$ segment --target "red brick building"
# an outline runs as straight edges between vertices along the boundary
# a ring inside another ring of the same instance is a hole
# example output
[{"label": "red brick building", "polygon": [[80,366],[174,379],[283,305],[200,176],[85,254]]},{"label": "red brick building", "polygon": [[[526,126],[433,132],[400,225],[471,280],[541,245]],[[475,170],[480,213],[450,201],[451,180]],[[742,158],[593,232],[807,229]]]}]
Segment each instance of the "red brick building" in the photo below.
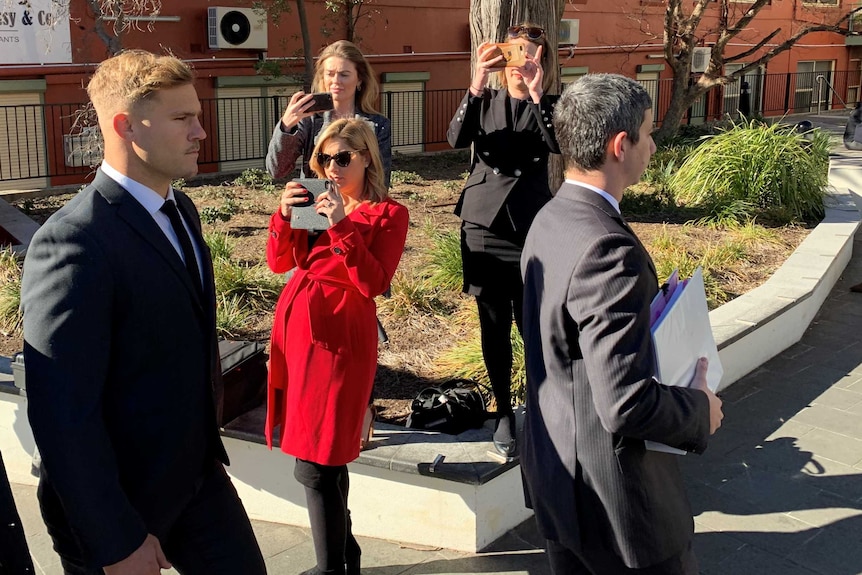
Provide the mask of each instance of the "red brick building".
[{"label": "red brick building", "polygon": [[[122,39],[123,46],[159,51],[166,49],[195,66],[209,136],[201,167],[207,171],[232,170],[261,165],[269,133],[285,96],[301,86],[294,77],[261,75],[256,70],[262,60],[287,68],[301,69],[298,17],[295,11],[281,16],[279,24],[263,23],[240,1],[187,0],[163,3],[160,14],[132,19],[133,29]],[[83,88],[95,65],[109,54],[84,0],[70,0],[69,14],[60,13],[52,0],[31,0],[28,9],[16,2],[0,3],[0,144],[0,188],[23,188],[77,182],[88,172],[86,152],[77,148],[80,140],[71,120],[76,107],[87,99]],[[394,144],[404,151],[446,149],[444,135],[451,114],[469,81],[470,42],[468,20],[469,0],[368,0],[356,30],[357,40],[372,63],[383,88],[381,108],[392,119]],[[662,81],[672,77],[660,44],[665,4],[660,0],[575,0],[566,6],[565,42],[577,40],[577,47],[560,49],[560,66],[564,82],[586,72],[613,71],[643,80],[653,92],[659,117],[669,95]],[[852,45],[856,38],[830,33],[809,34],[795,47],[745,77],[752,87],[753,109],[772,115],[816,106],[831,107],[858,99],[861,49]],[[822,21],[850,9],[844,0],[810,4],[786,0],[773,0],[729,51],[743,52],[776,26],[789,33],[800,19]],[[330,41],[347,36],[345,18],[326,12],[323,0],[306,0],[312,48],[316,52]],[[713,92],[693,109],[691,121],[714,117],[735,108],[736,85]],[[710,4],[707,21],[714,24],[720,3]],[[748,8],[749,3],[730,3],[731,14]],[[706,48],[715,38],[705,33],[700,40]]]}]

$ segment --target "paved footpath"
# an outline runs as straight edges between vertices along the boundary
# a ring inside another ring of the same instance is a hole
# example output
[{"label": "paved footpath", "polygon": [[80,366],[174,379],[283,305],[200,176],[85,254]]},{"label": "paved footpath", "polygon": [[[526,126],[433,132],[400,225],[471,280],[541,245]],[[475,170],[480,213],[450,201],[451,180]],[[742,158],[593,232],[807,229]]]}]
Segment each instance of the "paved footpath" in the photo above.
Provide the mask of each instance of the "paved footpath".
[{"label": "paved footpath", "polygon": [[[862,231],[856,238],[850,263],[802,340],[723,392],[725,421],[704,455],[680,458],[694,509],[697,533],[695,543],[703,575],[849,575],[862,573],[862,337],[862,294],[850,293],[847,287],[862,281]],[[519,574],[542,575],[550,573],[532,519],[503,537],[481,554],[466,554],[447,550],[419,548],[361,537],[364,575],[429,574]],[[261,522],[253,523],[271,575],[294,575],[314,565],[313,548],[309,530]],[[17,485],[13,488],[40,574],[62,575],[39,515],[33,487]],[[854,158],[862,164],[862,153]]]}]

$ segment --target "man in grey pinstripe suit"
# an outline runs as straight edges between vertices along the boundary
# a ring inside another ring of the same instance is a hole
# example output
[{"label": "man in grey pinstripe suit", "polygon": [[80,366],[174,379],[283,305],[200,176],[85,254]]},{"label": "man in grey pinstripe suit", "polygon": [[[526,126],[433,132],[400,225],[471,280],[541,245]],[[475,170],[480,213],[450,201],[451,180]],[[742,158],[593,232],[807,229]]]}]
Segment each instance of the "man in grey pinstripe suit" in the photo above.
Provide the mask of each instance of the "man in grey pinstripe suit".
[{"label": "man in grey pinstripe suit", "polygon": [[649,327],[649,305],[658,289],[656,272],[649,255],[618,211],[624,189],[638,181],[656,148],[650,135],[653,116],[649,94],[635,81],[613,74],[590,74],[567,87],[556,107],[554,124],[566,170],[566,180],[554,198],[539,212],[528,234],[521,264],[525,283],[524,332],[527,374],[527,410],[521,463],[528,505],[534,509],[539,529],[548,542],[548,554],[553,574],[617,575],[697,574],[697,562],[692,551],[693,520],[675,455],[645,449],[644,442],[649,439],[698,454],[721,423],[721,402],[706,386],[706,359],[700,360],[690,388],[662,386],[654,379],[655,365]]}]

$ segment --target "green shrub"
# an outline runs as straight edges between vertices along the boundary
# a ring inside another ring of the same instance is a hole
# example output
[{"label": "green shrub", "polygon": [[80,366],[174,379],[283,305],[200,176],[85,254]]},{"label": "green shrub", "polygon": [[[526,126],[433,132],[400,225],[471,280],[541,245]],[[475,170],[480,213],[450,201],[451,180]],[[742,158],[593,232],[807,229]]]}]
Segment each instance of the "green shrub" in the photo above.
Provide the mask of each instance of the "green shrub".
[{"label": "green shrub", "polygon": [[213,231],[204,234],[204,239],[209,248],[214,261],[218,259],[229,260],[231,259],[234,247],[234,242],[227,233]]},{"label": "green shrub", "polygon": [[228,339],[240,337],[246,327],[249,320],[253,314],[249,307],[239,295],[228,296],[224,294],[220,294],[216,301],[216,325],[217,333],[219,337]]},{"label": "green shrub", "polygon": [[200,209],[200,217],[203,222],[211,225],[219,221],[228,221],[241,210],[240,205],[233,197],[227,197],[219,207],[207,206]]},{"label": "green shrub", "polygon": [[423,182],[425,180],[418,173],[410,171],[394,170],[391,173],[391,185],[406,184],[415,184]]},{"label": "green shrub", "polygon": [[259,265],[251,266],[234,262],[227,259],[220,258],[213,261],[216,291],[222,297],[229,298],[235,296],[239,297],[242,303],[255,309],[263,309],[273,306],[283,286],[283,276],[274,276],[265,266]]},{"label": "green shrub", "polygon": [[[478,317],[475,317],[475,328],[471,337],[461,341],[441,354],[437,361],[438,375],[442,378],[464,378],[473,380],[489,386],[490,385],[482,353]],[[526,372],[524,360],[524,348],[523,341],[513,323],[511,337],[513,352],[513,360],[511,385],[513,405],[523,404],[526,398]]]},{"label": "green shrub", "polygon": [[429,252],[429,261],[426,268],[427,277],[433,286],[451,290],[461,290],[463,283],[463,278],[460,239],[460,230],[440,231],[434,229],[429,223],[426,227],[426,235],[430,238],[431,244]]},{"label": "green shrub", "polygon": [[21,263],[10,249],[1,249],[0,254],[0,329],[5,334],[12,334],[20,331],[22,318],[20,307]]},{"label": "green shrub", "polygon": [[777,123],[769,126],[753,121],[734,124],[727,130],[708,138],[694,150],[673,177],[670,183],[679,202],[684,204],[704,207],[724,221],[747,221],[759,215],[783,223],[798,220],[812,220],[823,215],[823,200],[827,183],[829,138],[819,130],[812,131],[810,142],[802,135]]},{"label": "green shrub", "polygon": [[397,272],[392,280],[390,297],[379,300],[378,305],[380,311],[396,318],[405,318],[415,313],[430,314],[446,314],[452,310],[452,304],[446,301],[440,287],[426,279]]},{"label": "green shrub", "polygon": [[238,186],[266,191],[273,191],[275,188],[272,178],[268,172],[260,169],[246,169],[233,181],[233,185]]}]

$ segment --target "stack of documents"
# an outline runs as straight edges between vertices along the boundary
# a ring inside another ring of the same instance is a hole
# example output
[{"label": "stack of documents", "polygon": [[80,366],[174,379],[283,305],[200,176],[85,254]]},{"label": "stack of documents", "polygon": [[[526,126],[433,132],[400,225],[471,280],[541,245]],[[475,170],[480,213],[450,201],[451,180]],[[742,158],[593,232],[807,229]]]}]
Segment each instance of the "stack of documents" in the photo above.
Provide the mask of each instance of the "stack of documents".
[{"label": "stack of documents", "polygon": [[[657,367],[656,380],[666,385],[688,387],[693,377],[699,357],[708,357],[707,385],[714,392],[718,387],[723,371],[709,320],[702,270],[699,266],[690,278],[681,281],[676,269],[651,303],[650,310],[651,330]],[[646,445],[649,449],[685,455],[685,451],[647,440]]]}]

